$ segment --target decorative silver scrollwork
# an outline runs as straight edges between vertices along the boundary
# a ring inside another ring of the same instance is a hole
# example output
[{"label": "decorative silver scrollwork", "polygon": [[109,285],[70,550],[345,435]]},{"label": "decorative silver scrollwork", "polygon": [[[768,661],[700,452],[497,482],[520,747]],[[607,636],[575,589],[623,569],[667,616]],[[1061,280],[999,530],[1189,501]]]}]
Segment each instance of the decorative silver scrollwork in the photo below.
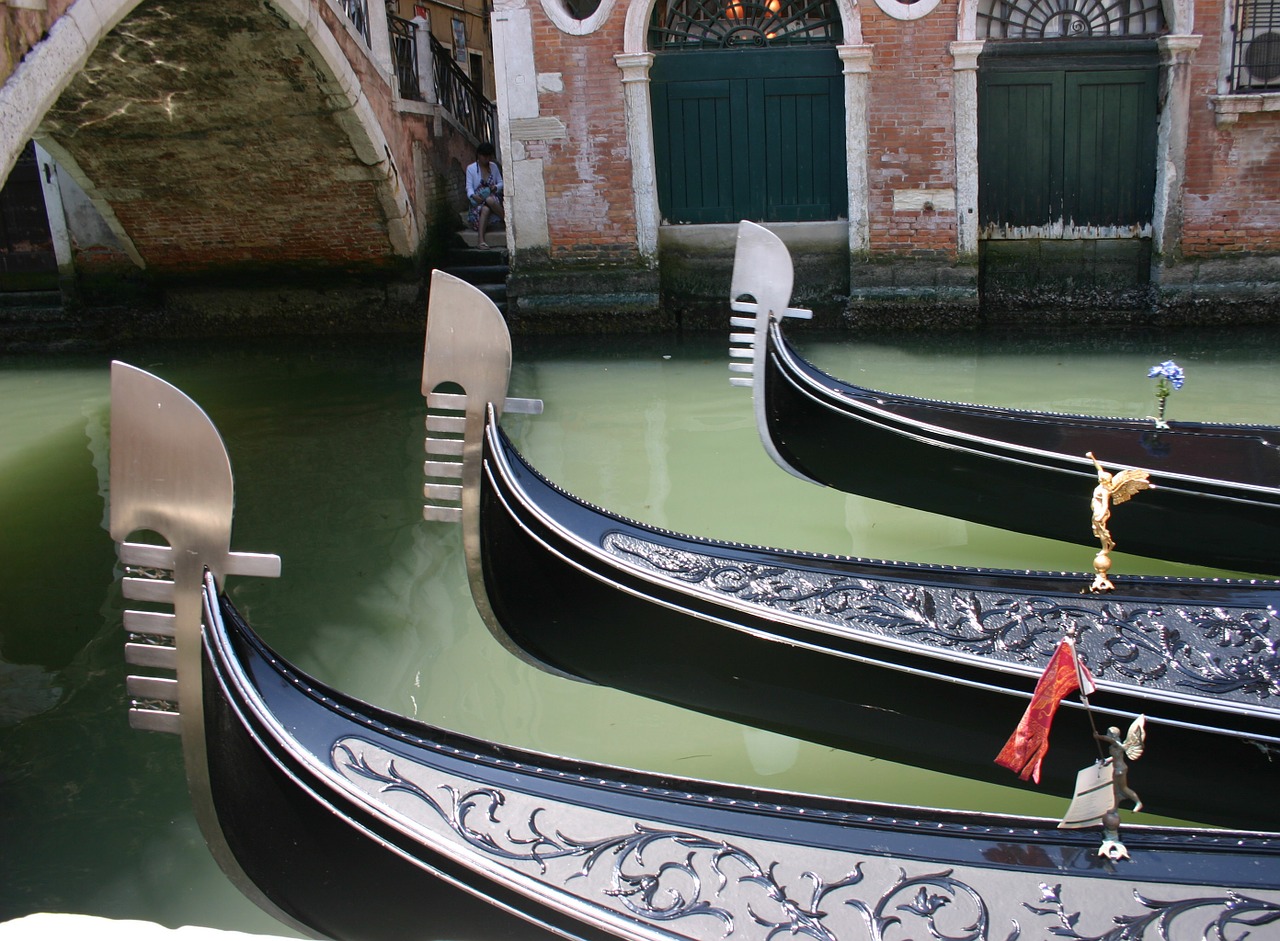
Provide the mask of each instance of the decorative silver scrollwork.
[{"label": "decorative silver scrollwork", "polygon": [[[1112,928],[1100,934],[1084,934],[1079,931],[1080,911],[1068,908],[1063,901],[1061,885],[1041,884],[1041,905],[1026,904],[1026,908],[1035,914],[1054,918],[1059,923],[1049,930],[1054,936],[1075,941],[1140,941],[1147,938],[1163,941],[1176,937],[1194,937],[1223,939],[1251,937],[1258,927],[1280,923],[1280,904],[1233,892],[1164,901],[1148,898],[1136,890],[1133,897],[1148,911],[1136,915],[1114,916]],[[1197,914],[1202,922],[1187,925]]]},{"label": "decorative silver scrollwork", "polygon": [[742,602],[827,624],[1043,668],[1062,636],[1073,636],[1083,660],[1098,679],[1113,677],[1145,686],[1199,691],[1248,703],[1280,695],[1280,622],[1272,609],[1178,604],[1125,604],[1109,598],[1012,595],[992,591],[923,586],[911,583],[851,577],[754,562],[740,562],[654,543],[625,533],[609,533],[603,540],[604,549],[652,572]]},{"label": "decorative silver scrollwork", "polygon": [[[948,867],[887,855],[884,846],[872,853],[845,847],[833,833],[822,847],[746,835],[740,821],[733,834],[678,829],[607,810],[460,778],[358,737],[336,742],[330,757],[333,769],[415,830],[452,840],[578,900],[584,913],[610,907],[677,938],[749,938],[763,941],[802,938],[812,941],[888,941],[929,937],[939,941],[1016,941],[1023,933],[1017,916],[1041,918],[1036,934],[1082,941],[1170,941],[1174,938],[1241,938],[1251,929],[1280,922],[1280,902],[1270,890],[1256,897],[1228,889],[1132,882],[1118,875],[1100,879],[1095,868],[1053,886],[1041,881],[1048,854],[1037,864]],[[1087,923],[1112,927],[1094,935],[1084,932]],[[1072,909],[1065,901],[1067,894],[1088,909]],[[769,807],[769,817],[788,812],[782,807]],[[857,824],[851,824],[851,844],[857,844]]]},{"label": "decorative silver scrollwork", "polygon": [[802,879],[810,888],[796,897],[778,876],[779,861],[762,861],[745,848],[720,838],[633,821],[626,830],[590,840],[564,835],[561,821],[550,827],[542,822],[565,807],[536,805],[513,828],[503,817],[509,800],[503,791],[485,786],[463,789],[439,782],[433,793],[399,770],[398,763],[412,763],[379,752],[381,771],[370,761],[360,740],[347,740],[336,745],[331,758],[335,768],[376,785],[380,793],[410,794],[470,847],[502,862],[532,864],[540,876],[547,878],[552,861],[571,859],[577,863],[561,876],[566,888],[603,868],[607,876],[597,890],[602,897],[615,900],[631,915],[658,924],[705,916],[721,924],[717,934],[726,938],[738,933],[747,921],[763,929],[763,939],[800,936],[817,941],[840,941],[842,934],[833,924],[840,910],[857,912],[873,939],[883,941],[889,928],[913,919],[937,941],[977,941],[988,937],[989,914],[980,892],[946,870],[909,876],[903,871],[887,890],[862,898],[850,890],[863,884],[862,862],[855,863],[844,876],[829,882],[816,872],[804,871]]}]

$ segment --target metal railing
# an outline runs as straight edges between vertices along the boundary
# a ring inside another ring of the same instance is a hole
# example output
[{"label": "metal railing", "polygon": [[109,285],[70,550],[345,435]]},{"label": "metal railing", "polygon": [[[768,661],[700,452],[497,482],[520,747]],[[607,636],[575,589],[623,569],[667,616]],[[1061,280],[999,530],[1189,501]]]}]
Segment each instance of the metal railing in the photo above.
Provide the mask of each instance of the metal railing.
[{"label": "metal railing", "polygon": [[[436,101],[456,118],[459,124],[478,141],[496,142],[497,132],[496,108],[455,61],[451,53],[428,31],[432,61],[432,81]],[[387,11],[388,37],[392,62],[401,98],[420,101],[425,99],[418,48],[418,24],[414,22]],[[344,11],[367,44],[372,45],[367,0],[341,0]]]},{"label": "metal railing", "polygon": [[410,20],[399,17],[388,12],[388,30],[395,72],[401,98],[421,101],[423,97],[419,79],[419,62],[417,44],[417,24]]},{"label": "metal railing", "polygon": [[432,35],[431,42],[435,88],[438,102],[456,118],[463,128],[479,141],[496,142],[496,106],[486,98],[454,60],[451,53]]}]

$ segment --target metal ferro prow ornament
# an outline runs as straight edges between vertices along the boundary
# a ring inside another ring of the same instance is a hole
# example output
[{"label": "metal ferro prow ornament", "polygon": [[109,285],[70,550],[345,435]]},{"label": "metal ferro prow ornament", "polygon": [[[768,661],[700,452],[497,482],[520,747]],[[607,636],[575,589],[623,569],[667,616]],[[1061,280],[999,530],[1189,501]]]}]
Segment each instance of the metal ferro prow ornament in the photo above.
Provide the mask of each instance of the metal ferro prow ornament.
[{"label": "metal ferro prow ornament", "polygon": [[1151,487],[1148,472],[1131,468],[1123,470],[1114,475],[1105,470],[1091,450],[1086,455],[1094,464],[1099,478],[1091,499],[1092,528],[1094,535],[1100,540],[1101,546],[1093,561],[1095,575],[1089,589],[1094,592],[1114,590],[1114,586],[1107,575],[1112,563],[1110,552],[1116,546],[1107,526],[1112,506],[1125,502],[1138,492]]}]

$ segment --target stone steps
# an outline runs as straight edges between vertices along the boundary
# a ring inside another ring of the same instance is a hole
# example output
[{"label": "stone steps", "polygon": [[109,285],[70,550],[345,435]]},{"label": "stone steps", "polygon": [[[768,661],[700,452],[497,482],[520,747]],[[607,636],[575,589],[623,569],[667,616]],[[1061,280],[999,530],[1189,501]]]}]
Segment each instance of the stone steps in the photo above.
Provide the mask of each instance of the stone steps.
[{"label": "stone steps", "polygon": [[486,249],[477,248],[478,234],[470,229],[464,229],[458,233],[457,243],[449,250],[440,267],[448,273],[478,287],[502,310],[506,312],[507,292],[507,281],[509,270],[505,231],[500,230],[488,232],[486,240],[490,247]]}]

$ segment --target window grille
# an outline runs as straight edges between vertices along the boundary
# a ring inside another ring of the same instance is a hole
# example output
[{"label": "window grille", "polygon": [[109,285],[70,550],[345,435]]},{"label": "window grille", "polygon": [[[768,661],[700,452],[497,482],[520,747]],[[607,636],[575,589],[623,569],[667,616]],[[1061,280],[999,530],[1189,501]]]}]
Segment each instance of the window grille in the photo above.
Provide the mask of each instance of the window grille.
[{"label": "window grille", "polygon": [[981,0],[977,16],[978,38],[1041,40],[1120,37],[1145,37],[1158,35],[1165,29],[1160,0]]},{"label": "window grille", "polygon": [[367,45],[371,44],[367,4],[367,0],[342,0],[342,6],[353,26],[362,37]]},{"label": "window grille", "polygon": [[1280,0],[1238,0],[1233,28],[1232,48],[1231,83],[1233,90],[1241,92],[1280,92]]},{"label": "window grille", "polygon": [[831,0],[690,0],[660,0],[655,6],[650,28],[650,49],[663,51],[748,48],[788,45],[834,44],[841,41],[842,31],[838,10]]}]

